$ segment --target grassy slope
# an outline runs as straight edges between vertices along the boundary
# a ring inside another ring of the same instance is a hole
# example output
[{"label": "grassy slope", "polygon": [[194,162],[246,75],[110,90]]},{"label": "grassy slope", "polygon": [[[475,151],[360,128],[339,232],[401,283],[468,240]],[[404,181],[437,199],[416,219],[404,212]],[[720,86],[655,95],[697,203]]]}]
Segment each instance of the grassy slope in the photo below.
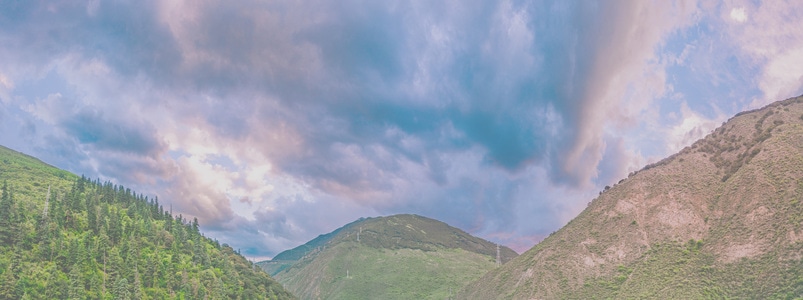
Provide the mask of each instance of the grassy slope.
[{"label": "grassy slope", "polygon": [[[331,237],[330,242],[315,249],[290,267],[275,276],[285,287],[303,299],[442,299],[456,293],[459,288],[495,267],[496,245],[469,235],[463,231],[438,221],[414,215],[397,215],[388,217],[366,219],[341,228],[335,236]],[[502,246],[502,257],[505,262],[516,256],[516,252]],[[357,243],[358,232],[361,239]]]},{"label": "grassy slope", "polygon": [[344,242],[336,245],[317,256],[315,260],[304,262],[291,268],[287,275],[277,277],[281,283],[291,289],[304,299],[444,299],[453,294],[467,282],[478,279],[486,271],[495,267],[495,262],[491,257],[459,249],[445,249],[437,251],[426,251],[403,248],[399,249],[379,249],[354,242]]},{"label": "grassy slope", "polygon": [[317,248],[322,247],[338,235],[338,233],[349,228],[355,224],[362,223],[366,218],[362,218],[345,225],[329,233],[320,235],[306,243],[291,249],[283,251],[278,254],[271,260],[262,261],[256,263],[259,267],[272,276],[274,276],[280,272],[290,267],[309,253],[316,251]]},{"label": "grassy slope", "polygon": [[48,187],[50,185],[53,191],[67,191],[79,177],[69,172],[51,166],[35,158],[2,146],[0,146],[0,180],[7,181],[8,185],[14,187],[15,198],[20,202],[31,206],[26,208],[32,210],[41,210],[43,207],[42,195],[46,195]]},{"label": "grassy slope", "polygon": [[[75,175],[48,165],[37,159],[4,147],[0,146],[0,184],[6,182],[13,197],[17,220],[12,231],[20,233],[12,240],[0,244],[0,297],[40,299],[59,298],[108,299],[120,297],[119,292],[123,292],[134,298],[157,299],[209,296],[213,298],[238,297],[253,299],[289,299],[294,298],[264,273],[254,270],[249,262],[229,247],[203,237],[184,220],[174,219],[145,198],[121,187],[87,181]],[[86,207],[91,203],[90,208],[97,213],[97,227],[93,227]],[[42,218],[49,187],[51,192],[48,218]],[[118,232],[120,237],[115,238],[114,232]],[[82,191],[75,191],[80,184]],[[122,284],[124,278],[128,283]]]},{"label": "grassy slope", "polygon": [[355,224],[360,223],[365,220],[365,217],[351,223],[345,225],[329,233],[320,235],[306,243],[295,248],[283,251],[275,256],[272,260],[283,261],[296,261],[300,259],[310,252],[315,250],[317,248],[326,245],[331,240],[340,232],[349,228]]},{"label": "grassy slope", "polygon": [[754,111],[738,115],[701,141],[675,155],[632,175],[599,196],[577,218],[530,250],[461,291],[461,297],[470,299],[591,298],[775,298],[784,299],[803,296],[803,206],[800,202],[803,197],[803,98],[794,98]]}]

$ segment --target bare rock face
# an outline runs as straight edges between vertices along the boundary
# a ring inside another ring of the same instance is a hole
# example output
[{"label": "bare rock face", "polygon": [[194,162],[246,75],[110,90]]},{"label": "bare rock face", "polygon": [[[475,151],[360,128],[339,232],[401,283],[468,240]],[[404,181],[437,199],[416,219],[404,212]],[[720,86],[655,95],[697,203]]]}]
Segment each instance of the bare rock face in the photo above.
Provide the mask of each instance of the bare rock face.
[{"label": "bare rock face", "polygon": [[803,173],[803,96],[774,103],[761,109],[738,114],[704,138],[674,155],[634,173],[593,200],[585,211],[554,234],[501,268],[492,271],[462,290],[459,298],[476,299],[631,298],[783,298],[803,295]]}]

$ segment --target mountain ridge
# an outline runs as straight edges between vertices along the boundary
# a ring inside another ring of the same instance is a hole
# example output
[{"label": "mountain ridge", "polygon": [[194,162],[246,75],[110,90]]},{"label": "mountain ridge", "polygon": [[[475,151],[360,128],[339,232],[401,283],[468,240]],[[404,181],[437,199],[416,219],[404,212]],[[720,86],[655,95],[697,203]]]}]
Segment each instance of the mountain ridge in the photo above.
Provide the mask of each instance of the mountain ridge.
[{"label": "mountain ridge", "polygon": [[803,228],[801,224],[803,208],[799,200],[803,197],[803,97],[796,97],[770,104],[763,108],[738,114],[705,137],[680,151],[631,175],[600,194],[575,219],[517,258],[468,285],[460,293],[461,299],[601,298],[790,298],[803,296]]},{"label": "mountain ridge", "polygon": [[[440,221],[412,214],[404,214],[373,218],[362,218],[314,239],[315,248],[309,242],[293,249],[313,248],[297,261],[268,261],[258,263],[291,291],[303,299],[357,299],[370,298],[393,299],[431,299],[451,296],[467,282],[480,276],[496,266],[496,244],[480,239]],[[506,247],[499,247],[501,262],[507,262],[518,254]],[[280,268],[275,265],[287,263]],[[278,258],[290,257],[284,255]]]},{"label": "mountain ridge", "polygon": [[294,261],[300,259],[310,252],[317,248],[326,244],[340,232],[357,223],[369,218],[361,218],[338,228],[331,232],[320,235],[306,243],[291,249],[283,251],[278,254],[271,259],[273,261]]}]

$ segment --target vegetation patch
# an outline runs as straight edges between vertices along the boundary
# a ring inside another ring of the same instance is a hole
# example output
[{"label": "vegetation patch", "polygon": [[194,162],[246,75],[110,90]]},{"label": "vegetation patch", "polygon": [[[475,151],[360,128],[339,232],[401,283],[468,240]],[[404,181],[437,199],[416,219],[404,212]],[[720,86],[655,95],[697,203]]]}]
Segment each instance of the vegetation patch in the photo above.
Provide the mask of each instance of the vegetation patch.
[{"label": "vegetation patch", "polygon": [[205,237],[200,233],[198,222],[166,212],[156,199],[150,199],[122,186],[94,181],[54,168],[26,155],[0,147],[0,179],[2,186],[0,193],[0,299],[223,299],[293,299],[291,295],[265,273],[255,267],[230,247]]}]

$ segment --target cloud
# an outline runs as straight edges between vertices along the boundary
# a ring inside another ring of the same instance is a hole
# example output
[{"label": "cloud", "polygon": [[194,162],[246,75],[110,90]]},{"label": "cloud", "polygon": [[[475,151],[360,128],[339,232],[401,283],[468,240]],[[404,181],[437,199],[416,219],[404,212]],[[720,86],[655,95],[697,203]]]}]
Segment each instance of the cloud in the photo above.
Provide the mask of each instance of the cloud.
[{"label": "cloud", "polygon": [[713,119],[709,119],[691,110],[684,101],[681,105],[681,113],[676,124],[668,130],[667,139],[670,153],[678,152],[687,146],[689,146],[694,142],[704,137],[710,133],[726,120],[726,116],[720,115]]},{"label": "cloud", "polygon": [[735,21],[741,23],[745,22],[747,19],[747,14],[744,7],[740,7],[736,8],[732,8],[730,12],[730,18]]},{"label": "cloud", "polygon": [[766,1],[756,5],[741,8],[745,13],[750,15],[750,19],[739,26],[728,27],[726,33],[730,35],[735,44],[749,60],[748,62],[758,67],[761,71],[761,76],[757,78],[759,87],[763,93],[763,97],[757,98],[749,105],[754,108],[763,106],[771,102],[797,96],[803,93],[803,69],[799,67],[802,63],[800,58],[803,53],[803,37],[796,28],[803,26],[803,16],[800,10],[800,4],[795,1]]},{"label": "cloud", "polygon": [[144,155],[151,155],[156,154],[164,150],[160,142],[155,139],[153,128],[149,128],[149,124],[126,125],[124,120],[110,120],[99,112],[85,109],[61,121],[59,125],[65,129],[68,134],[78,139],[81,144],[88,145],[96,148],[101,151],[108,150],[113,150],[119,152],[127,152],[136,153]]},{"label": "cloud", "polygon": [[315,200],[298,194],[279,197],[273,200],[273,206],[258,209],[253,212],[255,219],[247,219],[235,214],[228,222],[209,226],[202,225],[202,229],[209,236],[224,241],[233,241],[236,248],[240,248],[246,256],[259,260],[268,259],[282,251],[295,247],[319,235],[335,229],[361,217],[379,216],[379,213],[369,208],[331,198],[324,195],[315,195]]},{"label": "cloud", "polygon": [[[666,155],[707,131],[719,118],[755,100],[761,102],[801,89],[801,79],[790,66],[799,65],[801,44],[793,2],[707,6],[693,1],[603,1],[578,4],[563,1],[385,2],[247,1],[15,2],[0,9],[0,57],[0,96],[4,143],[13,142],[62,167],[111,180],[157,195],[177,212],[200,219],[204,231],[257,257],[267,257],[362,216],[409,212],[435,217],[478,234],[522,246],[540,239],[578,213],[601,186],[614,182],[649,159]],[[764,97],[744,96],[728,101],[749,88],[762,90]],[[30,135],[24,143],[5,134],[12,132]]]},{"label": "cloud", "polygon": [[628,174],[641,168],[646,163],[639,153],[627,148],[625,139],[620,137],[616,138],[606,137],[605,153],[599,165],[598,186],[604,186],[612,185],[627,177]]},{"label": "cloud", "polygon": [[181,211],[193,216],[200,217],[207,226],[214,227],[226,222],[234,217],[229,200],[225,194],[226,189],[231,186],[232,177],[237,175],[228,172],[220,166],[202,160],[195,156],[184,156],[176,160],[176,176],[171,176],[169,180],[166,195],[177,207]]},{"label": "cloud", "polygon": [[[430,6],[415,6],[405,14],[403,8],[378,4],[359,5],[360,9],[316,9],[306,12],[310,17],[280,19],[269,5],[224,5],[214,2],[198,5],[181,2],[154,6],[147,4],[132,14],[112,19],[128,7],[102,3],[86,21],[104,28],[126,27],[135,22],[147,23],[119,37],[102,32],[101,55],[120,48],[126,60],[101,56],[104,62],[123,77],[145,72],[155,88],[167,83],[179,88],[201,87],[213,94],[177,95],[178,100],[198,105],[197,96],[212,100],[196,108],[223,135],[246,136],[253,131],[242,117],[292,119],[290,126],[306,127],[305,140],[314,150],[332,147],[332,136],[354,140],[379,138],[383,128],[396,128],[409,133],[433,132],[448,122],[466,137],[447,147],[477,144],[487,149],[487,161],[512,172],[550,157],[554,182],[586,185],[603,153],[600,114],[618,106],[611,100],[622,94],[623,85],[611,82],[607,73],[625,73],[617,68],[637,67],[652,54],[653,46],[670,27],[657,26],[625,36],[597,31],[620,32],[646,19],[661,20],[660,9],[646,9],[639,3],[625,4],[626,12],[602,4],[602,12],[559,3],[546,4],[554,11],[546,15],[548,21],[535,21],[541,6],[501,2],[486,9],[460,11],[466,14],[436,22]],[[320,129],[319,120],[295,115],[268,115],[242,110],[255,105],[254,100],[229,98],[240,89],[266,89],[280,101],[279,106],[326,113],[325,119],[347,124],[333,132]],[[442,71],[448,80],[435,87],[453,92],[445,103],[438,92],[409,96],[399,89],[416,83],[421,71],[409,67],[423,61],[433,64],[425,71]],[[410,50],[419,47],[438,49],[445,40],[451,51],[443,62],[434,62],[426,55],[420,57]],[[323,185],[340,179],[329,173],[321,173]],[[548,122],[559,122],[563,127],[559,135],[544,129],[556,127]],[[440,32],[439,39],[421,39],[420,33]],[[326,159],[339,153],[330,151],[310,154]],[[560,41],[547,47],[539,45],[540,39]],[[289,162],[288,170],[311,171]],[[430,106],[409,107],[408,103],[431,102]],[[619,53],[619,45],[624,43],[632,53]],[[567,19],[572,21],[556,28],[550,24]],[[412,24],[422,18],[431,26]],[[321,79],[334,85],[315,86]],[[160,27],[154,16],[159,16],[166,26]],[[299,9],[291,7],[287,12],[301,14]],[[304,95],[297,91],[302,86],[309,91]],[[286,24],[281,32],[274,28]],[[621,40],[602,38],[607,35]],[[564,152],[569,155],[549,155]]]},{"label": "cloud", "polygon": [[13,90],[14,88],[14,84],[5,74],[1,73],[0,74],[0,102],[5,103],[6,103],[10,101],[9,96],[9,90]]}]

